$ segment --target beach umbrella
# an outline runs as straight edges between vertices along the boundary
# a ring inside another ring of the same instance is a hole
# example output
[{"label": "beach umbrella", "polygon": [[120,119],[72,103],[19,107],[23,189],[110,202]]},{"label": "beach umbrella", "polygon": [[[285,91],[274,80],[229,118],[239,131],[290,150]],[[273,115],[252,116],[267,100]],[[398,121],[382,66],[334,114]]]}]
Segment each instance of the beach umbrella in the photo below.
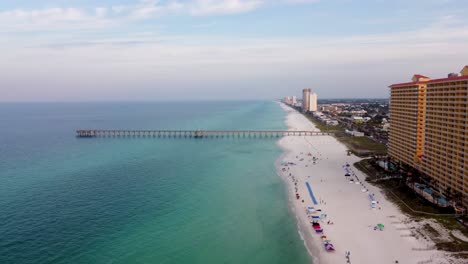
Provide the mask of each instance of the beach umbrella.
[{"label": "beach umbrella", "polygon": [[377,223],[377,227],[380,229],[383,229],[384,227],[384,225],[380,223],[378,225]]}]

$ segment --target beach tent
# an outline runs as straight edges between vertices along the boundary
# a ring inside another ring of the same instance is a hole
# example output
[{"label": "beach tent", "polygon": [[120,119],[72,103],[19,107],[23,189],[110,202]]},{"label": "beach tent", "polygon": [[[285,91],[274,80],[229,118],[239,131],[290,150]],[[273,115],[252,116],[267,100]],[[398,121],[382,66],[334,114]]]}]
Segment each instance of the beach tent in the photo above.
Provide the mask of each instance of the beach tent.
[{"label": "beach tent", "polygon": [[307,213],[314,213],[317,211],[312,207],[308,207],[307,209]]},{"label": "beach tent", "polygon": [[326,243],[325,245],[325,249],[328,251],[334,251],[335,250],[333,244],[329,243]]},{"label": "beach tent", "polygon": [[381,231],[384,227],[384,225],[380,223],[378,224],[377,225],[377,229],[378,227]]}]

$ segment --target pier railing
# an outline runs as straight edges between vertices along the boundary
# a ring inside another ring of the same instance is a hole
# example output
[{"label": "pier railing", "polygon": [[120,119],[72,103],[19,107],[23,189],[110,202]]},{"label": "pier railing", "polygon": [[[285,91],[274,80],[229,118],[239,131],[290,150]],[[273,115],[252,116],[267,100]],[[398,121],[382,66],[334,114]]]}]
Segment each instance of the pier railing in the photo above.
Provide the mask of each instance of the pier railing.
[{"label": "pier railing", "polygon": [[140,137],[176,137],[199,138],[207,137],[208,138],[231,137],[239,137],[237,138],[246,137],[272,137],[295,136],[318,136],[331,135],[331,133],[316,131],[309,131],[305,130],[301,131],[273,130],[114,130],[92,129],[80,129],[76,131],[76,136],[81,138],[104,137],[125,137],[129,136]]}]

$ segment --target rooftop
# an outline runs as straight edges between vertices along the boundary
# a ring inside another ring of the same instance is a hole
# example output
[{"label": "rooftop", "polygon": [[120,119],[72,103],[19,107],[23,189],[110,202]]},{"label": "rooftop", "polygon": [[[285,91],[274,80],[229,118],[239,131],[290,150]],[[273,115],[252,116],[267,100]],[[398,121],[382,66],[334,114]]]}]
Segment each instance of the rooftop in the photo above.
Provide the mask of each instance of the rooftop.
[{"label": "rooftop", "polygon": [[429,77],[419,74],[415,74],[414,77],[419,78],[429,78]]},{"label": "rooftop", "polygon": [[[464,80],[468,80],[468,76],[458,76],[454,77],[449,77],[436,79],[428,80],[424,80],[413,82],[396,83],[389,86],[391,88],[401,87],[405,87],[422,84],[429,84],[443,82],[455,81]],[[419,74],[415,74],[414,77],[419,78],[429,78],[427,77]],[[468,68],[467,64],[464,68]]]}]

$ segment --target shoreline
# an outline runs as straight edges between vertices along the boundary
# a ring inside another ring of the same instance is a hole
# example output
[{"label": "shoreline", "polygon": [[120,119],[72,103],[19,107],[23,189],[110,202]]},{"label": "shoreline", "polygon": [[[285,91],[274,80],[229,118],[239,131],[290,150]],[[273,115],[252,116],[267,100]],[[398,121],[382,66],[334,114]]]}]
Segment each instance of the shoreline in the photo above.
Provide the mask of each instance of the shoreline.
[{"label": "shoreline", "polygon": [[311,259],[313,264],[320,264],[318,257],[320,253],[318,248],[314,244],[312,240],[307,237],[307,231],[309,226],[304,223],[299,217],[300,213],[294,205],[295,200],[293,198],[294,193],[293,193],[290,185],[287,178],[285,178],[281,171],[281,161],[288,156],[287,155],[288,150],[278,143],[277,143],[280,148],[283,152],[280,156],[275,162],[275,166],[278,176],[283,180],[285,184],[284,186],[286,190],[289,208],[288,208],[290,212],[294,218],[296,225],[298,234],[303,242],[308,254]]},{"label": "shoreline", "polygon": [[[380,189],[365,182],[365,175],[352,165],[362,159],[354,155],[348,156],[344,145],[331,136],[305,136],[297,137],[286,136],[276,142],[283,152],[276,161],[275,165],[278,175],[284,180],[287,191],[289,208],[295,217],[298,232],[314,264],[324,264],[347,263],[346,252],[350,251],[349,263],[371,264],[380,263],[456,263],[457,259],[449,261],[445,252],[435,250],[432,241],[428,241],[414,235],[413,228],[419,224],[413,222],[392,203],[386,200]],[[319,221],[324,233],[334,246],[336,251],[327,252],[322,244],[321,235],[315,233],[305,210],[310,206],[323,211],[328,217]],[[294,109],[279,103],[286,113],[285,122],[289,130],[315,130],[315,125]],[[306,182],[310,183],[314,195],[320,202],[315,206],[306,187]],[[344,176],[346,167],[354,175],[348,178]],[[375,199],[375,208],[371,208],[370,193]],[[296,163],[296,165],[281,166],[284,161]],[[385,226],[382,231],[374,228],[380,223]],[[295,193],[300,194],[300,199],[296,199]],[[351,185],[349,178],[355,178]],[[317,158],[316,162],[312,162],[312,157]],[[334,224],[328,225],[328,220]],[[344,166],[349,163],[349,167]]]},{"label": "shoreline", "polygon": [[[282,151],[282,153],[275,162],[274,166],[278,176],[283,180],[286,191],[289,208],[288,208],[293,217],[294,216],[295,224],[296,222],[297,231],[304,244],[306,250],[310,257],[313,264],[317,264],[321,263],[319,258],[320,254],[320,250],[308,234],[309,225],[308,225],[303,221],[301,221],[300,216],[301,212],[296,209],[299,209],[295,205],[296,200],[294,199],[294,195],[292,183],[284,175],[281,170],[281,162],[294,153],[283,144],[281,144],[281,139],[275,142]],[[287,113],[283,121],[287,126],[287,130],[294,130],[294,128],[287,125],[288,113]],[[283,108],[286,112],[285,106],[279,102],[279,106]]]}]

